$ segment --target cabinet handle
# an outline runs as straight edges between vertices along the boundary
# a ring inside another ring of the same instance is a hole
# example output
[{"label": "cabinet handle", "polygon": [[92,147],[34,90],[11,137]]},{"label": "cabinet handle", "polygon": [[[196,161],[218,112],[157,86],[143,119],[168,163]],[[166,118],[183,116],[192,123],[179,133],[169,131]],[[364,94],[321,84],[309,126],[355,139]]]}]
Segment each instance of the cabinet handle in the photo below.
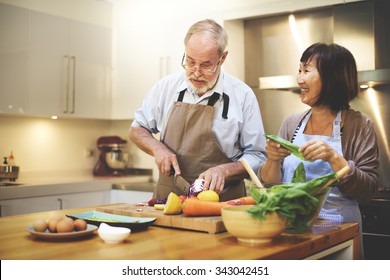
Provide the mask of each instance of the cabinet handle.
[{"label": "cabinet handle", "polygon": [[159,70],[160,74],[159,72],[159,76],[160,80],[164,75],[165,77],[164,68],[164,57],[160,57],[159,66]]},{"label": "cabinet handle", "polygon": [[164,56],[166,57],[160,57],[159,67],[160,77],[161,78],[162,78],[169,74],[170,64],[170,57],[168,56]]},{"label": "cabinet handle", "polygon": [[169,72],[170,66],[169,68],[170,64],[170,56],[167,56],[166,59],[165,76],[169,74]]},{"label": "cabinet handle", "polygon": [[69,70],[70,72],[69,65],[69,56],[65,55],[63,58],[63,113],[68,113],[69,107],[69,74],[70,76]]},{"label": "cabinet handle", "polygon": [[76,73],[76,58],[75,56],[71,56],[70,58],[72,66],[71,69],[70,82],[69,80],[71,93],[70,92],[69,99],[70,109],[69,113],[74,114],[75,112],[75,103],[76,85],[76,79],[75,81]]},{"label": "cabinet handle", "polygon": [[63,98],[64,98],[63,102],[64,106],[63,109],[63,113],[68,114],[74,114],[75,112],[75,103],[76,85],[75,81],[76,71],[76,57],[74,56],[70,56],[66,55],[62,58],[64,59],[63,66],[64,79],[63,90],[64,91]]},{"label": "cabinet handle", "polygon": [[59,210],[63,210],[63,200],[60,198],[58,198],[57,201],[59,201],[59,207],[60,205]]}]

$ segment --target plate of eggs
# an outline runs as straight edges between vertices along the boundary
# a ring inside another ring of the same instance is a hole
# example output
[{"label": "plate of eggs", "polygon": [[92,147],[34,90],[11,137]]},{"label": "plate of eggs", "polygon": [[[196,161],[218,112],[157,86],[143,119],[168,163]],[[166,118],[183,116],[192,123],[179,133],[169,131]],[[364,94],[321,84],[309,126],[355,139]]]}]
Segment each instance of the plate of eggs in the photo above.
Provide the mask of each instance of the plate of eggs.
[{"label": "plate of eggs", "polygon": [[74,239],[89,236],[99,228],[95,225],[87,224],[86,220],[80,219],[74,220],[68,217],[53,216],[48,221],[41,219],[34,221],[33,225],[27,227],[27,231],[34,237],[41,239],[52,240],[63,240]]}]

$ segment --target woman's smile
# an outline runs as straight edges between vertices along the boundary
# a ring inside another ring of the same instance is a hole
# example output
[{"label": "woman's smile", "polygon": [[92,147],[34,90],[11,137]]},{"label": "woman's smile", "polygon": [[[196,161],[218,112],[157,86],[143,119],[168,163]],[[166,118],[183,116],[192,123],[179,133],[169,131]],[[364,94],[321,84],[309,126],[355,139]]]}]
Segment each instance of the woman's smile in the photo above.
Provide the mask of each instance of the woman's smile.
[{"label": "woman's smile", "polygon": [[305,104],[310,106],[314,104],[317,98],[319,97],[322,85],[321,78],[316,67],[317,67],[317,63],[316,58],[312,58],[308,64],[300,63],[299,74],[297,78],[297,82],[300,87],[301,91],[301,101]]}]

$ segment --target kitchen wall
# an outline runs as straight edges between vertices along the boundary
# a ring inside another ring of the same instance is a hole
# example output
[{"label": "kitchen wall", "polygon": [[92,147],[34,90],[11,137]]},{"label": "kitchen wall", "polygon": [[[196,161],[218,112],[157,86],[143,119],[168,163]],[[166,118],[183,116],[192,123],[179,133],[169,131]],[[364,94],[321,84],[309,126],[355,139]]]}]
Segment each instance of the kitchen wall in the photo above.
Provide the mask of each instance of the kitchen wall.
[{"label": "kitchen wall", "polygon": [[[79,171],[91,172],[98,158],[99,152],[96,145],[96,141],[100,136],[111,135],[117,135],[127,140],[127,131],[131,121],[90,120],[74,119],[64,119],[52,120],[49,118],[25,117],[0,116],[0,157],[9,156],[11,150],[13,152],[16,163],[21,167],[21,176],[30,174],[40,172]],[[138,149],[130,142],[128,145],[128,150],[137,166],[141,168],[152,168],[153,160]]]},{"label": "kitchen wall", "polygon": [[[262,1],[254,0],[217,0],[213,1],[205,0],[194,1],[184,0],[103,0],[99,1],[91,0],[0,0],[0,2],[7,3],[74,19],[106,26],[110,26],[114,20],[104,12],[104,7],[108,5],[123,5],[123,10],[124,17],[129,19],[128,23],[134,33],[128,35],[131,40],[125,45],[129,53],[134,52],[139,61],[132,59],[128,69],[124,67],[120,68],[117,63],[122,61],[114,44],[113,55],[113,72],[122,69],[133,71],[126,74],[138,83],[145,83],[145,79],[151,75],[151,63],[147,57],[152,57],[145,46],[161,51],[162,55],[169,55],[171,49],[182,49],[182,38],[172,40],[172,34],[184,34],[189,25],[197,20],[205,18],[213,18],[225,26],[230,36],[229,55],[224,65],[224,69],[245,81],[244,42],[244,19],[266,15],[283,13],[289,11],[309,9],[315,7],[358,1],[361,0],[299,0],[295,1],[285,0],[267,0]],[[21,173],[46,172],[55,172],[63,170],[84,170],[91,173],[98,156],[98,151],[96,147],[96,140],[102,135],[117,135],[127,140],[127,132],[130,121],[67,119],[52,120],[47,118],[0,115],[0,156],[8,156],[12,149],[17,162],[21,167]],[[114,83],[113,104],[126,104],[121,100],[129,95],[134,95],[131,99],[134,104],[139,104],[146,92],[145,88],[149,88],[152,84],[142,87],[138,87],[128,79],[126,87],[116,88]],[[128,148],[131,154],[133,166],[143,168],[153,168],[154,160],[132,144],[128,142]],[[164,32],[152,33],[154,25],[163,28]],[[156,37],[168,42],[163,47],[156,43]],[[96,9],[94,12],[89,9],[91,2]],[[91,156],[87,156],[89,150],[93,152]],[[145,25],[150,29],[145,32]],[[116,91],[126,89],[120,93]],[[80,7],[74,10],[74,6]],[[171,61],[177,65],[176,61]],[[141,78],[137,77],[142,74]]]}]

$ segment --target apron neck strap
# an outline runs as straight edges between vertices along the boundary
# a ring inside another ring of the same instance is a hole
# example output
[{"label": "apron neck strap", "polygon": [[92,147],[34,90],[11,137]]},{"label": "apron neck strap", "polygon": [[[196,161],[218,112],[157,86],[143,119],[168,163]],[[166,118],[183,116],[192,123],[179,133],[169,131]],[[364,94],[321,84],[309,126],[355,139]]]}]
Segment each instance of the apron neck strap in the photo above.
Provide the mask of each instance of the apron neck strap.
[{"label": "apron neck strap", "polygon": [[[222,116],[224,119],[228,119],[229,98],[229,96],[224,93],[223,92],[222,96],[224,104],[223,105],[223,109]],[[207,104],[209,106],[214,106],[215,104],[219,99],[219,94],[216,92],[214,92],[210,97]],[[177,100],[178,102],[182,102],[184,98],[184,93],[185,95],[186,90],[182,90],[179,94],[179,96]]]},{"label": "apron neck strap", "polygon": [[224,93],[222,94],[224,102],[222,117],[225,119],[228,119],[228,115],[229,103],[229,96]]},{"label": "apron neck strap", "polygon": [[209,97],[207,105],[210,106],[214,106],[215,104],[219,99],[219,94],[216,92],[215,92]]},{"label": "apron neck strap", "polygon": [[[224,93],[223,92],[222,96],[224,104],[223,105],[223,109],[222,116],[224,119],[228,119],[228,115],[229,101],[229,96]],[[219,94],[216,92],[214,92],[211,97],[210,97],[207,105],[210,106],[214,106],[214,105],[219,99]]]},{"label": "apron neck strap", "polygon": [[182,90],[179,94],[179,96],[177,100],[178,102],[182,102],[184,98],[184,96],[186,89]]}]

